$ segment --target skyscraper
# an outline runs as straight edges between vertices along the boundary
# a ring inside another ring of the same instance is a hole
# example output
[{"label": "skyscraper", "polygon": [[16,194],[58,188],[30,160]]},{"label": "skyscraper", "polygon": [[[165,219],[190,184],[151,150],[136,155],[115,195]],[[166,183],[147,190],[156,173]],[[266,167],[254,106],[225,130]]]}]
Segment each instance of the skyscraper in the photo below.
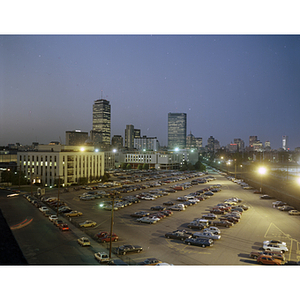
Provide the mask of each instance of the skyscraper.
[{"label": "skyscraper", "polygon": [[95,137],[97,137],[97,140],[94,140],[94,142],[107,145],[110,145],[111,133],[111,106],[107,100],[103,99],[99,99],[94,102],[93,107],[93,130],[94,132],[98,132],[100,134],[94,134]]},{"label": "skyscraper", "polygon": [[168,148],[171,149],[177,148],[181,149],[185,149],[186,147],[186,137],[187,121],[187,117],[186,113],[169,113],[168,116]]},{"label": "skyscraper", "polygon": [[283,150],[288,150],[287,141],[288,143],[288,136],[282,136],[282,146]]}]

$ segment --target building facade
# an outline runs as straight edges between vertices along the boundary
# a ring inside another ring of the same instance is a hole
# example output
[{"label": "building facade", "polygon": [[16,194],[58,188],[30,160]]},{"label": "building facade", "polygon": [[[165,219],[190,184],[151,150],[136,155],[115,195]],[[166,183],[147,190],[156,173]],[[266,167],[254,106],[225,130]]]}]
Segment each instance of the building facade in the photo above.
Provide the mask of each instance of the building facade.
[{"label": "building facade", "polygon": [[186,147],[186,142],[187,120],[187,114],[185,113],[169,113],[168,116],[168,148],[170,149],[174,149],[176,148],[181,149],[185,149]]},{"label": "building facade", "polygon": [[148,164],[150,168],[160,169],[164,170],[171,169],[179,169],[181,165],[180,162],[180,158],[177,154],[173,153],[169,153],[149,151],[143,152],[145,151],[135,151],[137,152],[132,152],[120,153],[119,157],[120,163],[126,163],[131,165],[135,170],[140,165]]},{"label": "building facade", "polygon": [[104,175],[106,159],[107,161],[107,170],[111,164],[110,161],[114,159],[111,153],[99,152],[95,151],[95,148],[90,146],[82,147],[55,145],[39,145],[38,151],[17,152],[17,164],[21,171],[25,173],[29,180],[31,177],[32,182],[38,182],[45,186],[53,186],[59,178],[61,186],[66,186],[78,183],[81,178],[86,178],[89,182],[95,179],[100,179],[100,177]]},{"label": "building facade", "polygon": [[110,145],[111,135],[111,107],[110,102],[104,99],[99,99],[94,102],[93,107],[93,126],[92,131],[100,133],[97,135],[97,140],[94,141],[94,142],[106,145]]},{"label": "building facade", "polygon": [[113,147],[117,149],[119,149],[123,148],[123,137],[120,135],[114,135],[112,138],[112,143],[111,141],[112,147]]},{"label": "building facade", "polygon": [[158,151],[159,149],[159,141],[158,143],[157,137],[152,137],[142,136],[144,137],[134,139],[134,148],[138,150],[139,150]]},{"label": "building facade", "polygon": [[66,131],[66,145],[71,146],[77,146],[84,145],[85,141],[88,140],[88,132],[83,132],[80,130],[75,130],[73,131]]}]

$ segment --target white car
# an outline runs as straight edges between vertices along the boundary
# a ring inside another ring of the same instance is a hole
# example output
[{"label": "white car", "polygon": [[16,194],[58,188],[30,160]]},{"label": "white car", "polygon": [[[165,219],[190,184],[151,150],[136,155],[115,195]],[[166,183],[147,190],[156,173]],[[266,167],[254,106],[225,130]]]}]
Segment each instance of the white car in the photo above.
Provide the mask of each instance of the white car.
[{"label": "white car", "polygon": [[84,237],[80,238],[76,241],[82,246],[90,246],[91,244],[88,238]]},{"label": "white car", "polygon": [[94,254],[95,259],[100,262],[106,262],[110,261],[108,254],[107,254],[104,252],[98,252]]},{"label": "white car", "polygon": [[174,205],[169,208],[172,210],[181,211],[185,210],[185,209],[184,205],[182,205],[176,204],[178,205]]},{"label": "white car", "polygon": [[263,244],[263,245],[270,244],[278,244],[286,246],[286,242],[284,242],[277,240],[272,240],[268,241],[264,241]]},{"label": "white car", "polygon": [[212,232],[214,234],[220,234],[221,232],[219,228],[212,226],[208,227],[210,228],[206,228],[201,231],[204,232]]},{"label": "white car", "polygon": [[57,220],[58,219],[57,215],[50,215],[49,218],[50,221],[53,222]]},{"label": "white car", "polygon": [[279,252],[283,253],[288,252],[288,248],[285,245],[281,244],[263,244],[263,249],[266,250],[275,252]]},{"label": "white car", "polygon": [[138,218],[137,221],[143,223],[153,224],[159,221],[161,219],[157,218],[153,218],[145,217],[141,217],[143,218]]},{"label": "white car", "polygon": [[17,193],[12,193],[14,194],[8,194],[7,197],[12,197],[20,195]]},{"label": "white car", "polygon": [[300,215],[300,211],[296,210],[290,210],[288,213],[291,215]]},{"label": "white car", "polygon": [[38,209],[42,212],[46,212],[50,210],[45,206],[43,206]]}]

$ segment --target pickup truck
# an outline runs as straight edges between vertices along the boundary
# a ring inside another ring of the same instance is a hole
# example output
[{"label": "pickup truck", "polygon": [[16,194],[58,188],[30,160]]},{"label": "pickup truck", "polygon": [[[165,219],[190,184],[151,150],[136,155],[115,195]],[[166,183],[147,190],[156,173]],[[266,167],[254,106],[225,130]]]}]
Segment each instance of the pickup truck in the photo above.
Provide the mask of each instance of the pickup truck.
[{"label": "pickup truck", "polygon": [[142,251],[144,249],[140,246],[136,245],[131,245],[127,244],[125,245],[120,246],[116,249],[116,253],[119,254],[125,255],[126,254],[129,252],[136,252],[138,253]]}]

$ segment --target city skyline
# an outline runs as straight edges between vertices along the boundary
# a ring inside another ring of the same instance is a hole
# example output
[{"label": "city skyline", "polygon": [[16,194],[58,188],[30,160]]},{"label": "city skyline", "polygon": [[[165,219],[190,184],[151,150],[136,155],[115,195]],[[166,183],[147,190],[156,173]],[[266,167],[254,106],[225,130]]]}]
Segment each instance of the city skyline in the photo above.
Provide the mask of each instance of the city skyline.
[{"label": "city skyline", "polygon": [[142,135],[157,137],[161,146],[167,146],[168,133],[167,116],[169,112],[187,114],[187,133],[191,133],[196,137],[202,137],[204,146],[211,135],[218,140],[223,147],[240,137],[248,145],[249,136],[256,135],[263,144],[270,140],[272,150],[282,148],[282,136],[288,136],[288,147],[293,149],[300,146],[299,121],[297,114],[300,108],[299,94],[300,62],[298,55],[300,48],[300,36],[240,35],[151,35],[134,36],[130,35],[54,36],[17,36],[1,35],[0,40],[0,61],[2,66],[0,121],[0,144],[3,146],[16,143],[29,144],[33,142],[48,143],[54,140],[65,142],[65,132],[78,129],[89,132],[92,128],[92,103],[103,96],[111,104],[111,138],[115,135],[124,136],[125,125],[132,124],[141,130]]}]

